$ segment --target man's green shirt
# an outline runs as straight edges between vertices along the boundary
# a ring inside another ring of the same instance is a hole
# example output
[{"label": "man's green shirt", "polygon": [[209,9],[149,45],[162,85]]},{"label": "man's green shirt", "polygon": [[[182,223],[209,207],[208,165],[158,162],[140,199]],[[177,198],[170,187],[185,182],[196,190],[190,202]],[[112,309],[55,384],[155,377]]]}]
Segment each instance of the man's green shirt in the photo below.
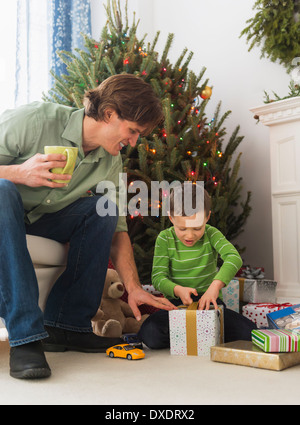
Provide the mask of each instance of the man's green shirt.
[{"label": "man's green shirt", "polygon": [[[125,188],[119,186],[119,175],[122,171],[122,162],[121,155],[115,156],[111,155],[101,147],[91,152],[85,157],[82,147],[82,130],[84,114],[84,110],[51,103],[34,102],[13,110],[8,110],[1,115],[0,120],[0,165],[6,165],[21,164],[38,153],[44,153],[44,146],[64,146],[79,147],[78,156],[74,172],[71,181],[66,187],[52,189],[46,186],[34,188],[23,185],[17,185],[23,201],[25,213],[25,222],[29,224],[38,220],[43,214],[56,212],[69,205],[81,197],[87,196],[87,191],[94,189],[100,181],[112,181],[116,187],[117,203],[119,191]],[[120,215],[116,231],[127,231],[126,218]]]}]

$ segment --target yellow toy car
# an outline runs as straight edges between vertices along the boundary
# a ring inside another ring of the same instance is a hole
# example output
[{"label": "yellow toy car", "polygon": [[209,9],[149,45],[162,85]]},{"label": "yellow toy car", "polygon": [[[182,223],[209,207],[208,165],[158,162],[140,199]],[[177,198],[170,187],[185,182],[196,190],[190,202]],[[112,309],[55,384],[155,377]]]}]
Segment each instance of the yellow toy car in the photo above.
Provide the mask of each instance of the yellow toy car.
[{"label": "yellow toy car", "polygon": [[129,360],[132,360],[141,359],[145,357],[145,355],[144,351],[132,345],[128,344],[118,344],[107,349],[106,352],[107,355],[112,358],[115,357],[125,358]]}]

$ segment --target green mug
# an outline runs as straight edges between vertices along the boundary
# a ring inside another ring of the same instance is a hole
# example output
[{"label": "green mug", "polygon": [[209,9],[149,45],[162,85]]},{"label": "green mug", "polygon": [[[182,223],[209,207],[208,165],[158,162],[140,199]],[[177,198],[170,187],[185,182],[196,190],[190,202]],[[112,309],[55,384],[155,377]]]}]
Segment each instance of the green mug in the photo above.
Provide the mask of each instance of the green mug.
[{"label": "green mug", "polygon": [[[52,173],[59,174],[67,174],[72,175],[76,164],[76,161],[78,153],[78,148],[73,147],[57,146],[45,146],[44,149],[44,153],[47,154],[62,154],[66,156],[66,160],[67,162],[65,167],[53,168],[50,170]],[[69,183],[70,180],[52,180],[53,182],[60,183]]]}]

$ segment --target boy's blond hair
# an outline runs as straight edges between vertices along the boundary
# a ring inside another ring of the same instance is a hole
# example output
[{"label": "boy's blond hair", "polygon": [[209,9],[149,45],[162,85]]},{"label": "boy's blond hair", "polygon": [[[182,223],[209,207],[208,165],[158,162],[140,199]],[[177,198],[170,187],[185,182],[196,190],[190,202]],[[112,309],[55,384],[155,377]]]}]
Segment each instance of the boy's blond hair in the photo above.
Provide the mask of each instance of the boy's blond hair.
[{"label": "boy's blond hair", "polygon": [[[172,189],[170,196],[170,216],[173,217],[177,215],[183,216],[185,217],[191,215],[185,209],[185,198],[184,194],[185,190],[191,191],[192,206],[189,205],[189,209],[193,208],[194,210],[197,206],[197,197],[199,194],[203,196],[203,203],[201,204],[204,208],[205,217],[208,217],[211,210],[211,199],[207,191],[203,187],[203,186],[197,183],[191,182],[184,182],[179,186]],[[175,197],[178,193],[181,197],[181,205],[176,205]],[[178,211],[178,206],[179,208],[179,214]]]}]

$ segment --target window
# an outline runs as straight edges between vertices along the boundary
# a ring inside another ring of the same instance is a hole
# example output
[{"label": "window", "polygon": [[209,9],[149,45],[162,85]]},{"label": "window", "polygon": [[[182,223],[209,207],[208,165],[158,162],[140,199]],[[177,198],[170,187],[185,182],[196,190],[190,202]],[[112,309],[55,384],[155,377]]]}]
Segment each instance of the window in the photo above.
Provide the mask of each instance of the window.
[{"label": "window", "polygon": [[41,101],[43,93],[47,93],[53,83],[49,70],[54,68],[55,74],[59,74],[58,66],[59,62],[56,54],[56,50],[72,50],[76,47],[80,48],[83,40],[79,32],[90,33],[90,0],[74,0],[70,1],[62,0],[0,0],[1,13],[0,18],[0,115],[5,109],[14,108],[35,101]]},{"label": "window", "polygon": [[49,73],[49,54],[47,24],[48,19],[47,14],[47,0],[23,0],[19,2],[16,0],[0,0],[0,5],[2,11],[0,15],[0,109],[0,114],[6,109],[12,108],[37,100],[42,100],[42,93],[48,91],[50,82]]},{"label": "window", "polygon": [[0,0],[0,3],[2,11],[0,15],[0,114],[6,109],[14,107],[15,87],[16,48],[16,34],[17,12],[17,0]]}]

